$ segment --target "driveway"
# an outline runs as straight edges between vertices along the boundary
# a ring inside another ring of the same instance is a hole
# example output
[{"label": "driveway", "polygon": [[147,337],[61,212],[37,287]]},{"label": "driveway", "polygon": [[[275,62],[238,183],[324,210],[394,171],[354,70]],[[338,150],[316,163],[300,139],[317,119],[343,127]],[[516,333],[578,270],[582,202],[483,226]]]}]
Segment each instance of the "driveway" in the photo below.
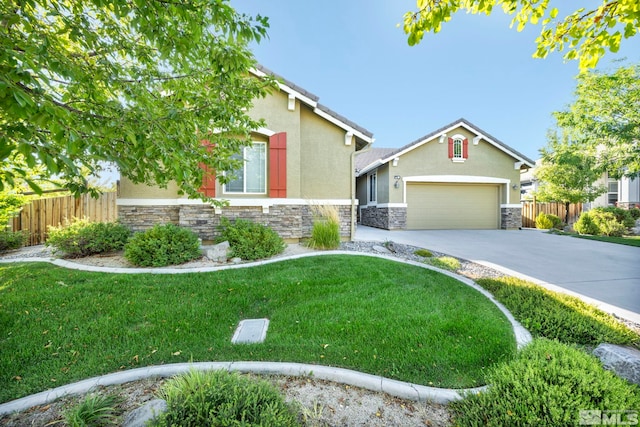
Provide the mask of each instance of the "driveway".
[{"label": "driveway", "polygon": [[355,239],[365,241],[391,241],[425,248],[493,267],[504,272],[536,282],[552,289],[567,292],[597,305],[606,311],[640,323],[640,248],[550,234],[537,230],[437,230],[389,231],[358,225]]}]

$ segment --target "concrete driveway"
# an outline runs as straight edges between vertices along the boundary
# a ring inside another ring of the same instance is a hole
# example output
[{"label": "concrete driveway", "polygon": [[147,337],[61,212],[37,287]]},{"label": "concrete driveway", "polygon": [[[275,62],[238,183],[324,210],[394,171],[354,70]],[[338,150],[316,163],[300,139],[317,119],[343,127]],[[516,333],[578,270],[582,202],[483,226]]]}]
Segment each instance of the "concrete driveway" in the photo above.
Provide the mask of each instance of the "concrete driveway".
[{"label": "concrete driveway", "polygon": [[553,289],[572,294],[597,305],[604,310],[640,324],[640,248],[549,234],[538,230],[439,230],[389,231],[358,225],[355,240],[370,241],[391,241],[425,248],[489,266],[521,278],[527,279]]}]

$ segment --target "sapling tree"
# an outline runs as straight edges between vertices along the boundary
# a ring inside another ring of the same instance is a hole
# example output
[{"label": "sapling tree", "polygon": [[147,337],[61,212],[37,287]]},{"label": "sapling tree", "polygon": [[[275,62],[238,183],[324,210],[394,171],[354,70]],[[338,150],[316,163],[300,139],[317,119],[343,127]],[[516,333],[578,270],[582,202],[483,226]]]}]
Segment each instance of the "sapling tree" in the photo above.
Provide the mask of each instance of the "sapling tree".
[{"label": "sapling tree", "polygon": [[602,175],[595,166],[596,161],[592,153],[582,150],[577,143],[571,143],[566,135],[559,137],[557,132],[549,132],[548,137],[548,145],[540,150],[542,156],[540,166],[536,168],[534,174],[540,183],[538,188],[534,193],[537,199],[541,201],[564,203],[566,211],[565,218],[565,223],[569,223],[569,205],[573,203],[581,203],[593,201],[607,189],[603,186],[595,184]]}]

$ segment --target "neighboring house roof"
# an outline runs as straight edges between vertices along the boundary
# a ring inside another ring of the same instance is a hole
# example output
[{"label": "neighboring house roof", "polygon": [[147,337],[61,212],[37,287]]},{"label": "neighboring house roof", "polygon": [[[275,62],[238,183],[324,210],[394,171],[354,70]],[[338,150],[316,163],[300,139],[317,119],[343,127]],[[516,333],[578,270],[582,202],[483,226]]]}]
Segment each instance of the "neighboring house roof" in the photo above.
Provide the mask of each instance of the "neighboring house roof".
[{"label": "neighboring house roof", "polygon": [[[451,131],[459,127],[463,127],[502,151],[531,168],[535,166],[535,162],[532,160],[463,118],[461,118],[410,143],[397,149],[379,149],[382,150],[391,150],[365,164],[360,167],[356,166],[356,175],[358,176],[369,171],[421,146],[426,143],[434,139],[447,134],[447,132]],[[355,163],[358,165],[360,161],[358,156]],[[362,156],[367,154],[363,152]]]},{"label": "neighboring house roof", "polygon": [[379,160],[388,156],[396,150],[395,148],[371,148],[371,149],[360,152],[356,155],[355,161],[356,173],[361,170],[373,163]]},{"label": "neighboring house roof", "polygon": [[[319,97],[263,66],[258,64],[252,71],[253,74],[259,77],[266,75],[270,75],[276,79],[281,90],[298,99],[313,109],[314,113],[322,117],[348,132],[352,133],[357,138],[366,143],[374,142],[373,133],[318,102]],[[359,143],[359,148],[364,145]]]}]

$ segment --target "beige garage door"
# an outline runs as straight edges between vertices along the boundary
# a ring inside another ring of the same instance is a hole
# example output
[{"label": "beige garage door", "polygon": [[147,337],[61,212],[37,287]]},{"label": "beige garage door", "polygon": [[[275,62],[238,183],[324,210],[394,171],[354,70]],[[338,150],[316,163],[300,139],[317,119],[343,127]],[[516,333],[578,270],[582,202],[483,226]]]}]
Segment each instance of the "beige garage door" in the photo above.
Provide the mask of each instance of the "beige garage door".
[{"label": "beige garage door", "polygon": [[465,184],[450,184],[408,183],[407,188],[407,229],[494,229],[499,228],[499,185]]}]

